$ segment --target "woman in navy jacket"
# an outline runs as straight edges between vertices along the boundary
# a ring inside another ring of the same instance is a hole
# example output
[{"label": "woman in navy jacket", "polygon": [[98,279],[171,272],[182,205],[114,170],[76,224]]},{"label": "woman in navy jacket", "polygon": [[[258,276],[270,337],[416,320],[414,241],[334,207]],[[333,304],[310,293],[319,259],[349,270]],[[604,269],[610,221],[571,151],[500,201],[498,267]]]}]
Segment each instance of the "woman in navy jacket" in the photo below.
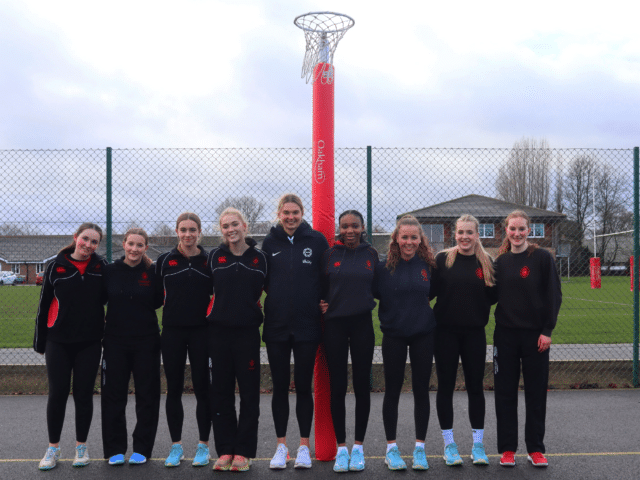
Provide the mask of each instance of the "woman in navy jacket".
[{"label": "woman in navy jacket", "polygon": [[[213,296],[207,317],[208,323],[209,383],[215,447],[219,457],[214,466],[214,470],[247,471],[250,467],[250,459],[256,457],[260,396],[260,337],[259,328],[263,319],[260,302],[267,270],[266,255],[256,247],[256,242],[247,236],[247,224],[242,214],[234,208],[227,208],[221,213],[219,221],[223,241],[219,247],[211,251],[208,260],[208,267],[213,280]],[[240,399],[240,411],[238,417],[235,407],[235,391],[236,381],[239,389]]]},{"label": "woman in navy jacket", "polygon": [[194,212],[184,212],[176,220],[176,232],[179,242],[176,248],[160,256],[156,263],[156,274],[161,279],[164,292],[164,303],[162,323],[161,347],[163,364],[167,382],[166,415],[172,443],[170,452],[165,461],[166,467],[176,467],[184,457],[182,442],[182,430],[184,414],[181,398],[184,387],[185,365],[188,354],[194,392],[196,399],[196,418],[198,427],[199,441],[192,465],[196,467],[207,465],[210,459],[209,448],[209,437],[211,429],[208,400],[208,381],[207,324],[206,317],[211,291],[211,276],[207,266],[207,253],[198,243],[201,233],[201,220]]},{"label": "woman in navy jacket", "polygon": [[86,442],[92,418],[93,408],[93,393],[102,350],[101,343],[104,327],[103,272],[106,261],[95,253],[102,238],[102,228],[92,223],[83,223],[73,235],[73,242],[61,250],[56,258],[46,268],[35,325],[34,350],[45,355],[49,386],[47,409],[47,424],[49,435],[49,447],[39,466],[40,470],[49,470],[55,467],[60,455],[59,443],[73,375],[73,397],[75,406],[76,438],[76,448],[73,466],[80,467],[87,465],[90,461]]},{"label": "woman in navy jacket", "polygon": [[143,464],[151,456],[158,426],[160,402],[160,336],[156,309],[162,305],[163,295],[161,284],[155,273],[151,260],[145,254],[148,248],[148,236],[142,228],[132,228],[125,233],[123,241],[124,257],[105,267],[104,280],[105,291],[108,305],[103,345],[102,376],[101,381],[102,429],[104,456],[112,466],[124,464],[124,454],[127,449],[127,430],[125,413],[128,395],[129,379],[133,373],[135,389],[137,422],[133,434],[133,453],[129,459],[129,464]]},{"label": "woman in navy jacket", "polygon": [[[321,302],[325,320],[324,331],[324,345],[330,375],[331,411],[338,447],[334,468],[335,472],[360,471],[364,469],[365,462],[362,444],[364,440],[370,411],[370,379],[375,340],[372,318],[372,311],[376,304],[373,295],[374,270],[379,261],[377,251],[364,241],[364,220],[361,213],[355,210],[346,210],[339,217],[340,240],[323,255],[323,269],[326,286],[326,301]],[[345,402],[348,380],[348,361],[349,351],[351,356],[353,386],[356,400],[355,411],[355,443],[350,457],[346,445],[346,421]]]},{"label": "woman in navy jacket", "polygon": [[399,398],[404,379],[407,351],[411,361],[416,443],[413,455],[413,469],[426,470],[428,466],[424,445],[427,431],[430,411],[429,388],[433,359],[435,320],[434,314],[429,304],[432,270],[435,265],[434,255],[420,224],[414,216],[406,215],[399,220],[391,238],[386,263],[379,263],[376,269],[375,292],[380,301],[379,310],[380,327],[383,333],[382,350],[385,381],[385,394],[383,402],[383,420],[387,442],[385,462],[390,470],[405,470],[406,466],[396,444],[396,436]]},{"label": "woman in navy jacket", "polygon": [[301,199],[295,194],[286,194],[280,198],[277,210],[278,224],[272,228],[263,243],[263,250],[268,257],[269,273],[266,280],[265,321],[262,338],[266,344],[273,384],[272,410],[277,439],[277,449],[269,467],[273,469],[284,469],[288,458],[288,449],[286,445],[286,436],[289,413],[290,360],[293,350],[294,362],[294,379],[296,391],[296,412],[301,438],[295,464],[296,468],[311,468],[309,440],[313,415],[313,399],[311,387],[317,348],[322,336],[319,304],[321,297],[322,254],[328,249],[328,242],[322,234],[314,230],[303,220],[304,210]]}]

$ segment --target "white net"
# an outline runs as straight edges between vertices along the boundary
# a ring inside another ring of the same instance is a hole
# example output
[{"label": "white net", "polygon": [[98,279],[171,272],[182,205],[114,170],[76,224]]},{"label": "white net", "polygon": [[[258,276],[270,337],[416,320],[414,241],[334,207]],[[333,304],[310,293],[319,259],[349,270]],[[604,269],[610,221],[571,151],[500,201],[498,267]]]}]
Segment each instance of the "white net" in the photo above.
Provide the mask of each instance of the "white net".
[{"label": "white net", "polygon": [[[333,58],[337,45],[348,29],[354,25],[355,21],[347,15],[331,12],[311,12],[294,18],[294,24],[304,31],[306,42],[306,48],[301,77],[306,79],[306,83],[313,83],[320,77],[322,81],[333,82]],[[314,77],[315,66],[321,62],[330,65],[318,71]]]}]

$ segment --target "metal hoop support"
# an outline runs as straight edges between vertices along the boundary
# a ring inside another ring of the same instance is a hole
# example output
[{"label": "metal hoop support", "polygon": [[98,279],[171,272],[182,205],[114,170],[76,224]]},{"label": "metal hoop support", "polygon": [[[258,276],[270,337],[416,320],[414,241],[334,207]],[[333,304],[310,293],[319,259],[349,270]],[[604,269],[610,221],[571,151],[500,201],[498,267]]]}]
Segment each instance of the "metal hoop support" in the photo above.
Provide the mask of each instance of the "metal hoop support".
[{"label": "metal hoop support", "polygon": [[[311,12],[294,18],[294,24],[305,32],[306,48],[301,77],[306,79],[306,83],[314,83],[319,77],[323,83],[333,83],[333,58],[337,45],[344,35],[355,23],[354,19],[347,15],[333,12]],[[315,72],[315,68],[318,63],[326,64],[324,68]]]}]

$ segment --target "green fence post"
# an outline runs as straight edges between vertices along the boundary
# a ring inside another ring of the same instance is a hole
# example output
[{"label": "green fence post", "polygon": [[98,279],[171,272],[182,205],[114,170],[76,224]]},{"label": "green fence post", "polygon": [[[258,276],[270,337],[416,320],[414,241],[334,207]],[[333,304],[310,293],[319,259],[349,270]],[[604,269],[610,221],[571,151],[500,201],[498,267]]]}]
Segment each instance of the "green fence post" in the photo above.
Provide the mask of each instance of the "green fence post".
[{"label": "green fence post", "polygon": [[640,213],[640,181],[639,154],[640,148],[635,146],[634,151],[634,231],[633,235],[634,241],[634,256],[633,273],[634,277],[633,284],[634,320],[633,343],[633,383],[634,387],[640,386],[638,375],[639,337],[639,285],[640,263],[639,227],[640,223],[639,219]]},{"label": "green fence post", "polygon": [[112,148],[107,146],[106,153],[106,257],[108,262],[112,263]]},{"label": "green fence post", "polygon": [[372,225],[372,150],[371,146],[367,146],[367,234],[370,242],[373,246]]}]

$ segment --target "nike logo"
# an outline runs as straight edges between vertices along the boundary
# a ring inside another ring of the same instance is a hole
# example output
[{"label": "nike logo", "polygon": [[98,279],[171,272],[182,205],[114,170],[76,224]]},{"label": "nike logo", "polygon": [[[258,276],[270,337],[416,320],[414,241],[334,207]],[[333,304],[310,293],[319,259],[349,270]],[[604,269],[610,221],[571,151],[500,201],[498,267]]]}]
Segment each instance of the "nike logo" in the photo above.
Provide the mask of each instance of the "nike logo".
[{"label": "nike logo", "polygon": [[272,256],[276,256],[277,255],[282,252],[275,252],[277,253],[272,253]]}]

